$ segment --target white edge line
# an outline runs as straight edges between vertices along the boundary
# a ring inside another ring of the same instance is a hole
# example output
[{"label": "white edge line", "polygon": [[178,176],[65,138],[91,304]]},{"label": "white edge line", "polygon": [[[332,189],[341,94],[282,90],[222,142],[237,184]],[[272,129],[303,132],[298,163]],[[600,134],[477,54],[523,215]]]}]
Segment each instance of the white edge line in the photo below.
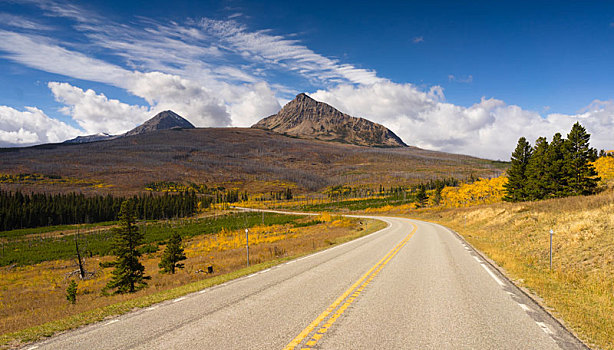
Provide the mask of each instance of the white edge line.
[{"label": "white edge line", "polygon": [[500,286],[504,286],[505,285],[490,269],[483,264],[480,264],[488,273]]},{"label": "white edge line", "polygon": [[181,297],[179,298],[178,298],[172,301],[174,303],[179,302],[186,299],[186,297]]},{"label": "white edge line", "polygon": [[157,309],[159,306],[159,305],[156,305],[149,307],[145,310],[150,311]]},{"label": "white edge line", "polygon": [[550,335],[554,334],[550,328],[543,322],[537,322],[536,320],[536,322],[541,329],[546,333]]},{"label": "white edge line", "polygon": [[34,346],[29,347],[25,350],[33,350],[38,348],[40,346],[36,345]]},{"label": "white edge line", "polygon": [[104,324],[105,326],[108,325],[115,323],[119,321],[118,319],[113,319],[115,320],[111,320]]},{"label": "white edge line", "polygon": [[478,263],[482,263],[480,259],[478,257],[474,256],[473,257]]},{"label": "white edge line", "polygon": [[518,304],[523,310],[527,312],[531,312],[532,310],[532,309],[528,307],[528,306],[524,304],[518,303]]}]

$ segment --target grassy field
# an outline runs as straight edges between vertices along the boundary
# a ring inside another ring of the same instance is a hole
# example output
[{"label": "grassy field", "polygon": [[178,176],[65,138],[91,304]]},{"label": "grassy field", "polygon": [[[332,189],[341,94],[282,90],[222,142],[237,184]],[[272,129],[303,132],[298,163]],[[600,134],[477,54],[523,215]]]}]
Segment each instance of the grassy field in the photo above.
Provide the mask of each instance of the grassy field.
[{"label": "grassy field", "polygon": [[[539,297],[542,304],[560,318],[586,342],[600,349],[614,349],[614,191],[610,189],[598,195],[583,197],[573,197],[536,202],[514,203],[500,203],[453,209],[421,209],[409,211],[397,208],[389,208],[387,214],[400,215],[440,223],[455,230],[504,269],[510,278]],[[553,270],[549,266],[549,229],[554,230],[553,247]]]},{"label": "grassy field", "polygon": [[[240,227],[217,226],[217,232],[205,232],[199,225],[202,221],[178,223],[176,229],[185,235],[186,268],[173,275],[159,273],[158,266],[162,250],[145,254],[142,260],[147,275],[151,276],[148,287],[134,294],[102,296],[101,290],[110,278],[111,268],[102,268],[99,264],[111,261],[113,257],[96,255],[86,259],[86,269],[94,273],[93,278],[78,282],[77,305],[70,305],[65,299],[65,291],[77,268],[75,262],[69,259],[51,260],[25,266],[0,266],[0,335],[0,347],[11,346],[99,320],[109,315],[127,312],[134,307],[141,307],[172,298],[255,271],[254,267],[245,270],[245,235],[243,228],[246,221],[250,224],[250,263],[262,269],[290,258],[306,254],[362,236],[384,227],[384,223],[376,221],[340,218],[324,214],[316,218],[267,214],[263,226],[261,213],[242,213],[233,219]],[[206,273],[208,266],[213,266],[214,274]],[[267,221],[268,216],[277,222]],[[224,217],[216,219],[222,222]]]},{"label": "grassy field", "polygon": [[[56,230],[52,236],[48,233],[32,234],[42,229],[17,230],[22,236],[13,235],[11,240],[2,243],[2,247],[0,251],[0,266],[15,265],[28,265],[53,260],[74,258],[75,254],[75,240],[77,240],[81,250],[87,255],[105,256],[110,254],[113,232],[103,226],[97,231],[95,226],[89,225],[89,233],[78,236],[71,234],[64,235]],[[142,248],[149,252],[156,251],[159,245],[169,238],[172,232],[178,232],[184,237],[215,233],[223,230],[233,230],[252,227],[260,224],[265,226],[285,224],[295,220],[299,217],[278,214],[240,213],[195,219],[184,219],[172,221],[163,221],[152,223],[142,226],[145,235],[144,242],[146,246]],[[28,239],[16,239],[23,236],[27,235]],[[75,227],[70,226],[72,234]]]}]

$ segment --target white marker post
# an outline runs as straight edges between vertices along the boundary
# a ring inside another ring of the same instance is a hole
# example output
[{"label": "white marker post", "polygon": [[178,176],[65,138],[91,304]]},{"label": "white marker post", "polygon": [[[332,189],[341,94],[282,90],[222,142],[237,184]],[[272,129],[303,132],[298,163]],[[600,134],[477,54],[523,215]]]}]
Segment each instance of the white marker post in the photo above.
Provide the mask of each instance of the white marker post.
[{"label": "white marker post", "polygon": [[246,235],[246,244],[247,260],[247,266],[249,266],[249,238],[248,233],[249,231],[246,227],[245,231]]},{"label": "white marker post", "polygon": [[552,229],[548,232],[550,232],[550,269],[552,272],[552,243],[553,231]]}]

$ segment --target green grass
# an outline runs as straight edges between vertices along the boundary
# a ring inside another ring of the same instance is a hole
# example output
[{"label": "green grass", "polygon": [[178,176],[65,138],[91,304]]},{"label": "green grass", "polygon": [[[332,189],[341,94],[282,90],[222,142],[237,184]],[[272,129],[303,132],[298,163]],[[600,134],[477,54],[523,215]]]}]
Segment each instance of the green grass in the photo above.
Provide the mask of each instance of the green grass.
[{"label": "green grass", "polygon": [[389,197],[377,198],[372,198],[357,200],[343,200],[336,202],[327,203],[304,206],[293,208],[308,211],[320,212],[323,211],[353,211],[364,210],[368,208],[377,208],[389,205],[396,206],[413,202],[415,201],[414,196],[409,196],[405,199],[395,196],[387,196]]},{"label": "green grass", "polygon": [[[187,284],[176,288],[136,298],[123,302],[84,312],[79,314],[25,329],[17,332],[6,334],[0,336],[0,349],[11,348],[48,337],[58,333],[101,321],[108,318],[128,313],[138,308],[144,308],[164,301],[173,299],[245,276],[315,252],[330,247],[325,247],[289,257],[279,258],[254,265],[225,274]],[[331,242],[331,245],[337,245],[378,231],[386,227],[386,223],[374,220],[367,229],[345,237],[341,237]],[[282,216],[296,220],[297,216],[278,214],[271,220],[280,222]],[[250,215],[249,222],[254,222]],[[250,213],[257,214],[260,219],[261,213]],[[306,223],[311,223],[318,220],[313,220]]]},{"label": "green grass", "polygon": [[19,229],[7,231],[0,231],[0,239],[4,238],[8,240],[13,240],[22,238],[23,236],[41,234],[52,232],[62,231],[66,231],[80,229],[87,229],[91,228],[109,226],[113,225],[117,223],[116,221],[109,221],[107,222],[101,222],[93,224],[84,224],[60,225],[48,226],[44,227]]},{"label": "green grass", "polygon": [[[79,237],[74,235],[14,241],[5,242],[0,249],[0,266],[13,265],[29,265],[51,260],[70,259],[75,257],[75,239],[77,239],[81,250],[86,255],[97,255],[101,256],[110,255],[113,236],[112,229],[80,235]],[[266,213],[263,217],[261,213],[246,212],[199,219],[187,219],[151,224],[144,227],[144,244],[149,246],[166,241],[172,232],[178,232],[184,239],[198,235],[219,233],[223,228],[227,230],[234,230],[261,225],[264,217],[264,226],[287,224],[292,222],[303,216]]]}]

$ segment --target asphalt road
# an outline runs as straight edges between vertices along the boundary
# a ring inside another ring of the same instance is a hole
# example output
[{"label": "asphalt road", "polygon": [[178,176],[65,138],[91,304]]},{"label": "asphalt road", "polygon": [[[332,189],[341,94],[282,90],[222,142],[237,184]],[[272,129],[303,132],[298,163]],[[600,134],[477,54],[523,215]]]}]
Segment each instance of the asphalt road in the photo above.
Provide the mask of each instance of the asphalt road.
[{"label": "asphalt road", "polygon": [[400,218],[381,218],[390,224],[388,228],[357,240],[248,276],[180,298],[60,335],[26,347],[42,349],[283,349],[299,348],[342,349],[579,349],[586,348],[537,305],[452,232],[438,225]]}]

